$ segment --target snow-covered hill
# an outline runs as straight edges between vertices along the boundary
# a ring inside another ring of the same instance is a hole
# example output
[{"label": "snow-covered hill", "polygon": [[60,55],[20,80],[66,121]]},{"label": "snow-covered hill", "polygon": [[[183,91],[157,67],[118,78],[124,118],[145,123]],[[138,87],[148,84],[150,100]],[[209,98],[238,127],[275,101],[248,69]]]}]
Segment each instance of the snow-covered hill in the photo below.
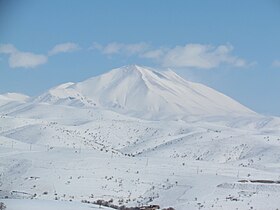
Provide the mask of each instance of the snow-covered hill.
[{"label": "snow-covered hill", "polygon": [[[137,206],[155,204],[165,207],[173,206],[176,210],[197,209],[275,209],[280,206],[279,164],[280,150],[280,119],[276,117],[263,116],[254,112],[226,96],[203,85],[186,81],[173,72],[159,72],[149,68],[136,66],[126,66],[111,71],[106,74],[78,83],[68,83],[55,87],[35,98],[31,98],[16,94],[0,95],[0,198],[17,199],[39,199],[33,202],[29,201],[1,200],[7,204],[7,210],[19,210],[21,205],[36,207],[43,203],[48,204],[49,209],[84,209],[93,208],[94,205],[80,205],[76,202],[94,202],[101,199],[119,206]],[[63,201],[58,203],[41,200],[54,200]],[[71,205],[65,201],[76,203]]]},{"label": "snow-covered hill", "polygon": [[29,97],[29,96],[23,94],[17,93],[5,93],[7,94],[0,95],[0,106],[2,106],[9,103],[14,102],[23,103],[27,101],[28,101]]},{"label": "snow-covered hill", "polygon": [[79,83],[67,83],[54,88],[41,95],[34,100],[36,102],[45,102],[51,104],[59,104],[84,107],[98,107],[113,110],[117,112],[136,117],[153,120],[166,119],[180,119],[183,117],[191,115],[237,115],[244,115],[253,114],[253,111],[240,104],[232,99],[204,85],[187,81],[172,71],[161,72],[147,67],[142,67],[134,65],[114,69],[100,76],[94,77]]}]

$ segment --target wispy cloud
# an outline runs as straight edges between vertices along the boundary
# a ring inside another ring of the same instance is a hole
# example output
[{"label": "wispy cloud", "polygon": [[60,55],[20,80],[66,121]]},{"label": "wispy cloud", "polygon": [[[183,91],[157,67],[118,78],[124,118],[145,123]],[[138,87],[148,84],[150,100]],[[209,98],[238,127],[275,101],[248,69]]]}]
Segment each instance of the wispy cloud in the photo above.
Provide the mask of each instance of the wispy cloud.
[{"label": "wispy cloud", "polygon": [[232,55],[233,47],[230,45],[223,45],[217,46],[197,44],[188,44],[184,46],[177,46],[167,51],[162,57],[162,65],[168,67],[189,67],[194,68],[209,69],[217,67],[223,64],[227,64],[232,65],[238,67],[243,67],[247,64],[245,60]]},{"label": "wispy cloud", "polygon": [[54,46],[52,50],[50,50],[48,54],[50,55],[54,55],[59,53],[63,53],[72,52],[76,51],[80,49],[79,45],[75,43],[67,42],[69,43],[65,43],[59,44],[55,46]]},{"label": "wispy cloud", "polygon": [[10,55],[9,62],[10,67],[13,68],[21,67],[26,68],[33,68],[39,65],[41,65],[47,62],[48,58],[47,56],[43,55],[36,54],[27,52],[18,52]]},{"label": "wispy cloud", "polygon": [[0,45],[0,54],[7,54],[8,56],[8,60],[10,68],[34,68],[40,65],[47,63],[49,55],[50,56],[52,56],[57,54],[60,53],[72,52],[77,50],[80,49],[79,45],[78,45],[74,43],[63,43],[57,45],[52,48],[47,55],[43,54],[38,54],[31,52],[26,52],[18,50],[14,45],[10,44],[4,44]]},{"label": "wispy cloud", "polygon": [[159,48],[161,49],[154,49],[147,51],[140,55],[140,56],[144,58],[157,60],[162,58],[166,53],[167,51],[168,53],[168,49],[164,48]]},{"label": "wispy cloud", "polygon": [[232,55],[233,50],[233,46],[229,44],[216,46],[211,45],[195,44],[192,43],[184,45],[180,45],[173,47],[169,48],[163,47],[155,48],[148,44],[143,42],[140,43],[128,44],[113,42],[103,46],[103,45],[96,43],[95,42],[91,48],[101,51],[101,53],[108,55],[120,54],[126,56],[136,56],[154,61],[165,67],[172,67],[179,68],[184,67],[191,68],[210,69],[218,67],[221,65],[225,64],[237,67],[242,67],[250,65],[243,59],[236,56]]},{"label": "wispy cloud", "polygon": [[11,44],[1,44],[0,47],[0,53],[7,54],[11,54],[17,51],[17,49]]},{"label": "wispy cloud", "polygon": [[[172,47],[154,47],[144,42],[127,44],[123,43],[114,42],[103,45],[94,42],[90,49],[98,50],[103,54],[110,56],[116,55],[131,56],[137,57],[141,59],[147,59],[159,64],[164,67],[183,68],[190,68],[211,69],[216,68],[222,65],[228,65],[236,67],[243,67],[252,65],[244,59],[232,54],[234,49],[232,45],[228,44],[216,46],[212,45],[206,45],[194,43],[183,45],[179,45]],[[9,66],[12,68],[34,68],[40,65],[47,63],[49,57],[62,53],[67,53],[76,51],[81,49],[79,45],[71,42],[62,43],[55,46],[46,54],[38,54],[31,52],[24,52],[19,50],[11,44],[6,44],[0,45],[0,53],[9,55]],[[278,67],[280,66],[280,61],[277,60],[273,62],[273,66]]]},{"label": "wispy cloud", "polygon": [[278,68],[280,68],[280,60],[275,60],[272,62],[272,66]]},{"label": "wispy cloud", "polygon": [[29,52],[24,52],[20,51],[10,44],[3,44],[5,45],[0,45],[0,53],[7,54],[9,55],[9,66],[12,68],[16,68],[20,67],[27,68],[33,68],[39,65],[41,65],[47,62],[48,58],[47,56],[41,54],[37,54]]},{"label": "wispy cloud", "polygon": [[91,49],[96,49],[100,51],[104,54],[108,55],[117,54],[124,54],[128,56],[131,56],[136,54],[140,54],[144,52],[149,49],[150,46],[146,43],[143,42],[139,43],[125,44],[123,43],[113,42],[106,45],[102,45],[98,43],[93,43]]}]

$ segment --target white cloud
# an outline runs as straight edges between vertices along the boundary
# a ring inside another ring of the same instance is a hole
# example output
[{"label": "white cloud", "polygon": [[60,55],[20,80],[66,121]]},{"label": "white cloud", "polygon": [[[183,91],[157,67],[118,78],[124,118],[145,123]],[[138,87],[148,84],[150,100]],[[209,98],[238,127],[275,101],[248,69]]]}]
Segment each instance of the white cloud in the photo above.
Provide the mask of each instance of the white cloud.
[{"label": "white cloud", "polygon": [[213,45],[192,44],[188,44],[181,46],[176,46],[172,48],[163,48],[165,47],[154,48],[146,43],[142,42],[140,43],[128,44],[113,42],[103,46],[98,43],[94,43],[91,49],[96,49],[107,55],[111,55],[118,54],[128,56],[137,56],[141,58],[149,59],[160,64],[165,67],[181,68],[184,67],[189,68],[193,68],[210,69],[218,67],[223,64],[231,65],[237,67],[242,67],[250,65],[243,59],[232,55],[233,46],[228,44],[226,45],[212,46]]},{"label": "white cloud", "polygon": [[23,67],[24,68],[33,68],[43,64],[47,62],[48,58],[48,57],[44,55],[40,55],[27,52],[15,52],[17,53],[12,53],[9,58],[9,64],[11,68]]},{"label": "white cloud", "polygon": [[117,54],[124,54],[128,56],[134,55],[142,53],[148,49],[149,47],[149,45],[148,44],[143,42],[139,43],[127,44],[115,42],[114,42],[104,45],[104,46],[98,43],[93,43],[91,49],[96,49],[100,51],[104,54],[108,55]]},{"label": "white cloud", "polygon": [[55,55],[59,53],[72,52],[77,50],[80,49],[79,45],[78,45],[74,43],[63,43],[57,45],[53,47],[53,49],[49,51],[48,55],[41,54],[37,54],[30,52],[24,52],[19,50],[14,46],[11,44],[4,44],[0,45],[0,54],[6,54],[10,57],[8,59],[9,63],[10,68],[21,68],[19,67],[26,68],[34,68],[40,65],[47,63],[49,55],[50,56]]},{"label": "white cloud", "polygon": [[13,45],[9,44],[3,44],[5,45],[0,45],[0,53],[7,54],[9,55],[9,66],[12,68],[22,67],[25,68],[33,68],[39,65],[46,63],[48,59],[48,57],[44,55],[31,53],[29,52],[22,52],[16,49]]},{"label": "white cloud", "polygon": [[164,49],[154,49],[156,50],[151,50],[143,53],[141,56],[142,57],[150,59],[159,59],[164,55],[166,50]]},{"label": "white cloud", "polygon": [[79,45],[75,43],[73,43],[67,42],[69,43],[64,43],[56,45],[52,50],[50,50],[48,54],[50,55],[54,55],[59,53],[63,53],[76,51],[80,49]]},{"label": "white cloud", "polygon": [[124,49],[127,53],[132,54],[140,53],[148,49],[149,47],[149,45],[145,43],[137,43],[135,44],[131,44],[125,45]]},{"label": "white cloud", "polygon": [[[218,46],[198,44],[189,44],[167,48],[161,47],[155,48],[144,42],[128,44],[115,42],[114,42],[103,45],[94,42],[90,49],[95,49],[106,55],[114,55],[118,54],[126,56],[136,56],[140,58],[148,59],[154,62],[156,62],[165,67],[182,68],[191,68],[210,69],[218,67],[225,64],[237,67],[243,67],[252,65],[243,59],[236,56],[232,55],[233,50],[233,46],[228,44]],[[79,45],[74,43],[69,42],[56,45],[48,52],[48,55],[41,54],[37,54],[30,52],[23,52],[18,50],[11,44],[0,45],[0,53],[9,55],[9,64],[11,68],[23,67],[24,68],[33,68],[48,62],[48,56],[52,56],[61,53],[72,52],[80,49]],[[280,60],[275,60],[272,65],[276,67],[280,67]]]},{"label": "white cloud", "polygon": [[0,53],[6,54],[10,54],[15,52],[18,50],[11,44],[4,44],[0,45]]},{"label": "white cloud", "polygon": [[272,62],[272,66],[278,68],[280,68],[280,60],[275,60]]},{"label": "white cloud", "polygon": [[102,52],[105,54],[115,54],[120,52],[120,51],[123,47],[123,45],[118,43],[111,43],[106,46],[102,47]]},{"label": "white cloud", "polygon": [[229,64],[238,67],[242,67],[246,65],[246,61],[230,54],[234,48],[230,45],[222,45],[215,47],[211,45],[192,44],[188,44],[184,46],[177,46],[167,51],[162,58],[162,65],[168,67],[185,67],[196,68],[209,69],[217,67],[223,64]]}]

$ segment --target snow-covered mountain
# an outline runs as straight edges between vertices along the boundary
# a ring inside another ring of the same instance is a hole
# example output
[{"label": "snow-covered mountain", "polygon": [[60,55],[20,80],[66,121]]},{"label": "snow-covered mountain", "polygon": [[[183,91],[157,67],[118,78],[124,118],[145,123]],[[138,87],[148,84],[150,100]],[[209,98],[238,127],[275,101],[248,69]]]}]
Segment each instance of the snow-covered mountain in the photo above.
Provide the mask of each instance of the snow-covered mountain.
[{"label": "snow-covered mountain", "polygon": [[[186,81],[172,71],[160,72],[150,68],[135,66],[125,66],[79,83],[66,83],[53,88],[33,99],[19,94],[6,94],[0,96],[0,202],[7,204],[7,209],[21,209],[14,206],[25,205],[25,209],[48,204],[49,209],[93,209],[97,206],[88,204],[101,199],[119,206],[136,206],[158,204],[163,208],[171,206],[178,210],[197,209],[277,209],[280,205],[279,165],[280,149],[280,118],[257,114],[230,98],[204,85]],[[29,198],[33,200],[10,200],[8,199]],[[62,202],[52,202],[43,200],[57,200]],[[70,200],[74,208],[69,206]]]},{"label": "snow-covered mountain", "polygon": [[113,70],[100,76],[94,77],[79,83],[66,83],[52,89],[41,95],[34,100],[36,102],[43,102],[51,104],[59,104],[84,107],[100,107],[113,110],[127,115],[149,119],[164,119],[169,118],[173,119],[180,118],[191,115],[226,115],[231,114],[244,115],[253,114],[253,111],[221,93],[201,84],[187,81],[171,70],[162,72],[146,67],[142,67],[135,65],[131,65],[118,68]]}]

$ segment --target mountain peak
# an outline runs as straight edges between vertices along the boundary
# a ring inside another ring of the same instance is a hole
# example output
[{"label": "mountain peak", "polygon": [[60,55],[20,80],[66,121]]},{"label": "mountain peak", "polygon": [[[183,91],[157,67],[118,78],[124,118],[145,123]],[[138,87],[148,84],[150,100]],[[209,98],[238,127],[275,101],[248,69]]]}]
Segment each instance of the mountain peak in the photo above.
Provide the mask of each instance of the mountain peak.
[{"label": "mountain peak", "polygon": [[136,65],[129,65],[114,69],[106,73],[78,83],[67,83],[49,91],[40,97],[40,101],[59,104],[75,106],[96,107],[113,110],[120,113],[142,118],[155,120],[164,119],[174,119],[183,118],[190,115],[209,115],[252,114],[253,112],[237,102],[221,93],[201,84],[187,81],[171,70],[165,71],[158,71],[152,68]]},{"label": "mountain peak", "polygon": [[140,70],[138,69],[142,67],[142,66],[135,64],[129,64],[131,65],[126,65],[119,68],[124,68],[134,70]]},{"label": "mountain peak", "polygon": [[167,71],[161,71],[150,67],[133,64],[134,65],[129,65],[123,66],[119,68],[114,69],[111,71],[107,73],[110,74],[110,72],[114,74],[115,73],[120,74],[118,73],[127,74],[123,76],[127,76],[130,74],[135,74],[139,76],[143,79],[148,77],[152,77],[154,79],[158,77],[167,79],[168,75],[179,78],[181,77],[169,68]]},{"label": "mountain peak", "polygon": [[122,71],[126,73],[130,73],[134,72],[142,74],[144,72],[148,72],[152,71],[152,69],[148,67],[140,66],[141,65],[131,64],[133,65],[129,65],[123,66],[115,69],[113,70]]}]

